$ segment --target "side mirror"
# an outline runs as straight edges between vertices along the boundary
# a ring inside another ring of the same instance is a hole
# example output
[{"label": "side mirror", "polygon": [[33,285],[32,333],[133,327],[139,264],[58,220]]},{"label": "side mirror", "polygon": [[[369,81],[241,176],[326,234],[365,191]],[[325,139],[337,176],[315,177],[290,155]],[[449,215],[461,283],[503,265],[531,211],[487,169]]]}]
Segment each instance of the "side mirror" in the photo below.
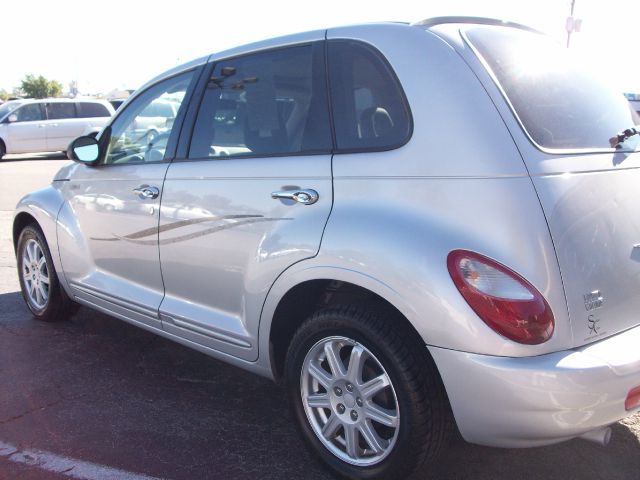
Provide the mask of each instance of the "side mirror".
[{"label": "side mirror", "polygon": [[90,136],[81,136],[73,141],[69,146],[67,150],[68,159],[75,161],[91,166],[95,164],[100,158],[100,150],[98,140]]},{"label": "side mirror", "polygon": [[10,123],[14,123],[18,121],[18,117],[16,114],[12,114],[7,117],[7,122]]}]

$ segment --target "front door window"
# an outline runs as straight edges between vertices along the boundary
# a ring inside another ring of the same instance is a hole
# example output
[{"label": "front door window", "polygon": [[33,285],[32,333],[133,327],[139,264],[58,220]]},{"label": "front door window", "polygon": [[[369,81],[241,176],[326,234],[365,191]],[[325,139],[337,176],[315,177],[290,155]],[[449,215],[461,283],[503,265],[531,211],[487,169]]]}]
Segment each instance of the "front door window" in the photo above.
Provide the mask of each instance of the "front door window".
[{"label": "front door window", "polygon": [[104,163],[109,164],[121,164],[145,162],[156,162],[164,160],[167,143],[174,126],[175,120],[193,76],[193,72],[187,72],[155,85],[136,98],[117,118],[113,123],[110,141]]}]

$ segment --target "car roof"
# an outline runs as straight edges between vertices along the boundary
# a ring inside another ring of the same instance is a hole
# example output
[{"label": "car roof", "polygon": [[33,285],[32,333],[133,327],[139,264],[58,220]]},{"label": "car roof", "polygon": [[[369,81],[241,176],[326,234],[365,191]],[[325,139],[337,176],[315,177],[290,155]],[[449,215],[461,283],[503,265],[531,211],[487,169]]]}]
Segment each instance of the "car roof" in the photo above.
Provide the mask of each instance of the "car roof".
[{"label": "car roof", "polygon": [[[132,96],[136,96],[137,93],[162,80],[196,68],[210,61],[262,50],[293,44],[322,40],[326,38],[327,31],[337,27],[331,27],[326,29],[307,31],[284,36],[275,37],[231,48],[226,50],[215,52],[210,55],[201,57],[168,70],[156,76],[138,88]],[[435,26],[446,24],[476,24],[514,27],[532,31],[537,31],[524,25],[502,20],[482,17],[460,16],[446,16],[429,18],[412,24],[404,22],[376,22],[348,25],[339,28],[360,27],[365,25],[381,27],[391,25],[428,29]]]},{"label": "car roof", "polygon": [[6,102],[7,103],[13,103],[13,102],[22,104],[33,103],[40,103],[44,102],[51,103],[72,103],[81,102],[108,103],[107,101],[102,99],[88,98],[79,97],[77,98],[55,98],[46,98],[38,99],[28,98]]}]

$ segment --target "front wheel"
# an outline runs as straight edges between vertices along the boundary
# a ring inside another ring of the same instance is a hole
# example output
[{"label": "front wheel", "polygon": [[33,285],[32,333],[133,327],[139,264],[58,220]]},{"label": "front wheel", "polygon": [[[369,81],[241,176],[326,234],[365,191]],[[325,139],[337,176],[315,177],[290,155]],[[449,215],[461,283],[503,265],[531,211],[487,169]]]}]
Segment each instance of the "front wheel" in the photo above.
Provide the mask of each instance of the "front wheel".
[{"label": "front wheel", "polygon": [[48,246],[42,232],[34,225],[28,225],[22,231],[18,240],[17,255],[19,278],[23,298],[32,314],[38,319],[44,321],[53,321],[65,319],[75,311],[75,305],[68,297],[60,285],[58,279]]},{"label": "front wheel", "polygon": [[294,337],[287,356],[286,375],[289,398],[293,413],[306,442],[327,465],[342,476],[361,479],[384,478],[388,479],[403,478],[415,472],[426,462],[434,460],[446,439],[452,420],[447,398],[436,368],[424,345],[414,332],[404,326],[394,312],[384,313],[356,306],[346,306],[318,311],[302,325]]}]

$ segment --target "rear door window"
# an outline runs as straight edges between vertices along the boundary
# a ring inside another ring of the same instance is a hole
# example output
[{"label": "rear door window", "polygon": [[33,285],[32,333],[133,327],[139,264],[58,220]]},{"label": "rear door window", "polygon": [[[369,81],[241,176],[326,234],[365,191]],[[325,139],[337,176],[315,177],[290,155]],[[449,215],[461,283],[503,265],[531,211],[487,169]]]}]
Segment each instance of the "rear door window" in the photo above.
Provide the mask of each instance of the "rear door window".
[{"label": "rear door window", "polygon": [[87,102],[81,102],[77,104],[79,112],[78,111],[78,116],[82,118],[109,117],[111,116],[109,111],[105,105],[99,103]]},{"label": "rear door window", "polygon": [[67,119],[76,118],[75,104],[70,102],[62,102],[58,103],[47,103],[47,118],[51,120],[58,119]]},{"label": "rear door window", "polygon": [[356,151],[387,150],[401,146],[409,140],[412,128],[409,108],[400,84],[391,68],[380,52],[365,43],[349,40],[329,40],[328,48],[330,92],[334,118],[336,142],[338,151]]},{"label": "rear door window", "polygon": [[332,147],[325,77],[323,43],[294,46],[252,54],[218,62],[215,66],[200,107],[193,134],[189,158],[290,155],[324,153],[331,151]]},{"label": "rear door window", "polygon": [[545,149],[560,150],[594,149],[611,148],[609,139],[619,132],[640,123],[640,119],[623,95],[598,78],[597,73],[589,70],[568,54],[567,50],[543,35],[508,27],[483,27],[468,28],[465,33],[470,44],[475,48],[506,97],[523,128],[536,145]]}]

